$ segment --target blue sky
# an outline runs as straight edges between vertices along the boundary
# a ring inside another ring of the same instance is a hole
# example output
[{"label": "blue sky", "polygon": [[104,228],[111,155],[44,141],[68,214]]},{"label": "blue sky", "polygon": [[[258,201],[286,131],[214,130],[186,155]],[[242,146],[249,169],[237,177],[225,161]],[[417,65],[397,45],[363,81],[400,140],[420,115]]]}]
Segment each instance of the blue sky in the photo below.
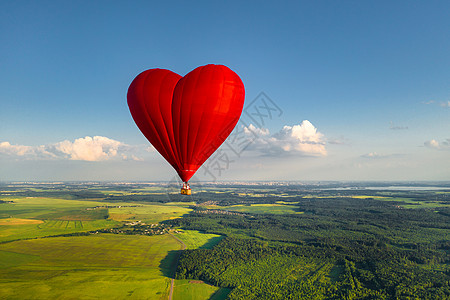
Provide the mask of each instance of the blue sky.
[{"label": "blue sky", "polygon": [[[176,174],[149,145],[132,121],[126,102],[126,92],[133,78],[145,69],[160,67],[184,75],[196,67],[210,63],[227,65],[240,75],[246,88],[246,105],[263,92],[280,108],[283,114],[267,118],[263,127],[252,124],[253,131],[249,133],[249,123],[240,123],[242,135],[252,143],[239,155],[228,153],[226,165],[214,171],[215,180],[450,180],[450,4],[446,1],[221,1],[1,1],[0,6],[0,159],[0,180],[170,180]],[[202,168],[197,175],[198,180],[212,180]]]}]

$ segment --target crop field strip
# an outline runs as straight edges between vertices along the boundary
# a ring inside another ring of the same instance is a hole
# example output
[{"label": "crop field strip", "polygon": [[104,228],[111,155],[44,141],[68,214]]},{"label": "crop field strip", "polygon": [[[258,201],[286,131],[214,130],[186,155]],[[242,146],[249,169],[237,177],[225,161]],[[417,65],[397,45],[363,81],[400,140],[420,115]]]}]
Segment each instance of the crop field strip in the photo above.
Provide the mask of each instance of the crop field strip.
[{"label": "crop field strip", "polygon": [[37,226],[41,229],[48,228],[49,228],[66,229],[64,230],[71,229],[82,229],[83,227],[83,221],[79,220],[72,221],[56,220],[46,220],[45,222]]}]

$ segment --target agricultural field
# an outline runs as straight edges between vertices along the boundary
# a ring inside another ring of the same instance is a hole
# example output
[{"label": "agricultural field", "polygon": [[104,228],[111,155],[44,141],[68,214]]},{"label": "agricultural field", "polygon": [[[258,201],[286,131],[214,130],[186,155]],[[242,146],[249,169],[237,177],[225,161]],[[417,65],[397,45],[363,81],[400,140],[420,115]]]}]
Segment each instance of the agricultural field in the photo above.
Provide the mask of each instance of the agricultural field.
[{"label": "agricultural field", "polygon": [[170,282],[168,275],[172,267],[174,256],[173,251],[179,249],[179,243],[169,235],[155,236],[131,236],[103,234],[98,235],[71,237],[60,237],[17,241],[9,243],[0,244],[0,261],[8,263],[3,263],[0,275],[0,299],[90,299],[98,297],[120,299],[124,298],[137,299],[166,299]]},{"label": "agricultural field", "polygon": [[129,205],[117,206],[117,205],[112,208],[109,208],[109,216],[112,220],[119,221],[134,221],[139,220],[146,223],[157,223],[162,221],[180,217],[185,214],[187,214],[192,210],[187,207],[189,206],[184,204],[180,205],[172,205],[152,203],[152,204]]},{"label": "agricultural field", "polygon": [[186,246],[186,249],[210,249],[216,245],[224,236],[219,235],[215,234],[209,234],[194,230],[179,230],[177,234],[174,235],[178,238],[184,242]]},{"label": "agricultural field", "polygon": [[221,300],[226,299],[227,295],[230,293],[231,289],[217,287],[198,280],[176,280],[175,282],[173,300]]},{"label": "agricultural field", "polygon": [[[79,220],[75,221],[65,220],[32,220],[32,224],[21,221],[22,224],[12,224],[0,226],[0,242],[12,241],[17,240],[35,238],[68,234],[80,233],[82,232],[93,231],[105,228],[110,228],[115,226],[119,223],[111,220],[103,220],[83,221]],[[7,220],[2,222],[7,223]]]},{"label": "agricultural field", "polygon": [[12,217],[10,218],[0,219],[0,225],[7,225],[11,226],[18,225],[35,224],[38,224],[45,223],[41,220],[28,219],[12,218]]},{"label": "agricultural field", "polygon": [[70,200],[58,198],[42,197],[14,197],[9,197],[5,199],[12,202],[2,204],[0,214],[0,218],[7,218],[11,217],[22,218],[27,218],[42,219],[48,214],[61,213],[73,210],[83,210],[97,206],[101,206],[105,204],[101,202],[84,200],[85,201],[75,200]]},{"label": "agricultural field", "polygon": [[93,209],[98,206],[104,206],[105,203],[93,201],[88,201],[72,200],[43,197],[19,197],[15,196],[7,199],[12,203],[5,203],[1,204],[0,217],[0,242],[65,234],[90,231],[95,230],[114,227],[119,223],[108,218],[108,213],[107,209]]}]

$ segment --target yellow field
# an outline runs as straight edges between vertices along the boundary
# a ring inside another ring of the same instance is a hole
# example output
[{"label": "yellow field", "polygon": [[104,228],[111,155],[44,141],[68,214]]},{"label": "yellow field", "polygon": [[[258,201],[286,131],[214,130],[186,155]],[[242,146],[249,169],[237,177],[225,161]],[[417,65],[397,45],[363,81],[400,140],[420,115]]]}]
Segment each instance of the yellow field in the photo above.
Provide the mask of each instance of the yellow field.
[{"label": "yellow field", "polygon": [[40,224],[45,222],[41,220],[28,219],[12,218],[6,218],[4,219],[0,219],[0,225],[16,225],[35,224]]},{"label": "yellow field", "polygon": [[293,202],[280,201],[276,201],[276,204],[284,204],[286,205],[299,204],[299,201]]},{"label": "yellow field", "polygon": [[160,204],[149,204],[151,205],[144,204],[146,205],[132,206],[123,206],[119,207],[109,208],[109,216],[112,220],[121,221],[135,221],[139,220],[144,222],[153,223],[157,223],[162,221],[176,218],[180,217],[185,214],[189,213],[191,209],[174,205]]}]

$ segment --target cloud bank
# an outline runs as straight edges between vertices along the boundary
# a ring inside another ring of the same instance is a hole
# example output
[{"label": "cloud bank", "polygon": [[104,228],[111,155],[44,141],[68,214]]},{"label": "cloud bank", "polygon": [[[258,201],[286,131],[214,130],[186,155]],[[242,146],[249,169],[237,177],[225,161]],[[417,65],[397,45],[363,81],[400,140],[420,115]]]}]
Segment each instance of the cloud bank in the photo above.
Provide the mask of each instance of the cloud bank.
[{"label": "cloud bank", "polygon": [[[89,161],[94,162],[116,160],[143,160],[142,158],[146,153],[155,151],[153,147],[143,146],[131,146],[116,140],[101,136],[87,136],[72,141],[66,140],[52,144],[41,145],[37,146],[17,145],[12,144],[8,141],[0,142],[0,157],[12,158],[16,160],[58,160]],[[243,135],[239,138],[245,137],[249,141],[248,150],[264,155],[271,156],[284,156],[289,155],[321,157],[327,155],[324,137],[310,121],[304,120],[300,124],[291,126],[285,126],[277,133],[271,134],[268,129],[258,128],[251,124],[247,127],[243,127]]]},{"label": "cloud bank", "polygon": [[60,159],[84,161],[96,161],[119,160],[141,160],[135,153],[137,148],[125,144],[121,142],[101,136],[93,136],[95,137],[86,136],[86,137],[76,139],[72,141],[67,140],[53,144],[35,146],[17,145],[13,145],[6,141],[0,143],[0,155],[4,155],[21,159]]},{"label": "cloud bank", "polygon": [[303,120],[300,124],[291,126],[285,126],[278,132],[272,135],[270,134],[269,130],[258,128],[251,124],[248,127],[244,128],[244,132],[249,136],[253,135],[256,137],[253,142],[248,149],[258,151],[266,155],[274,156],[287,155],[314,156],[326,156],[327,152],[325,146],[324,135],[318,131],[316,127],[312,123],[307,120]]}]

